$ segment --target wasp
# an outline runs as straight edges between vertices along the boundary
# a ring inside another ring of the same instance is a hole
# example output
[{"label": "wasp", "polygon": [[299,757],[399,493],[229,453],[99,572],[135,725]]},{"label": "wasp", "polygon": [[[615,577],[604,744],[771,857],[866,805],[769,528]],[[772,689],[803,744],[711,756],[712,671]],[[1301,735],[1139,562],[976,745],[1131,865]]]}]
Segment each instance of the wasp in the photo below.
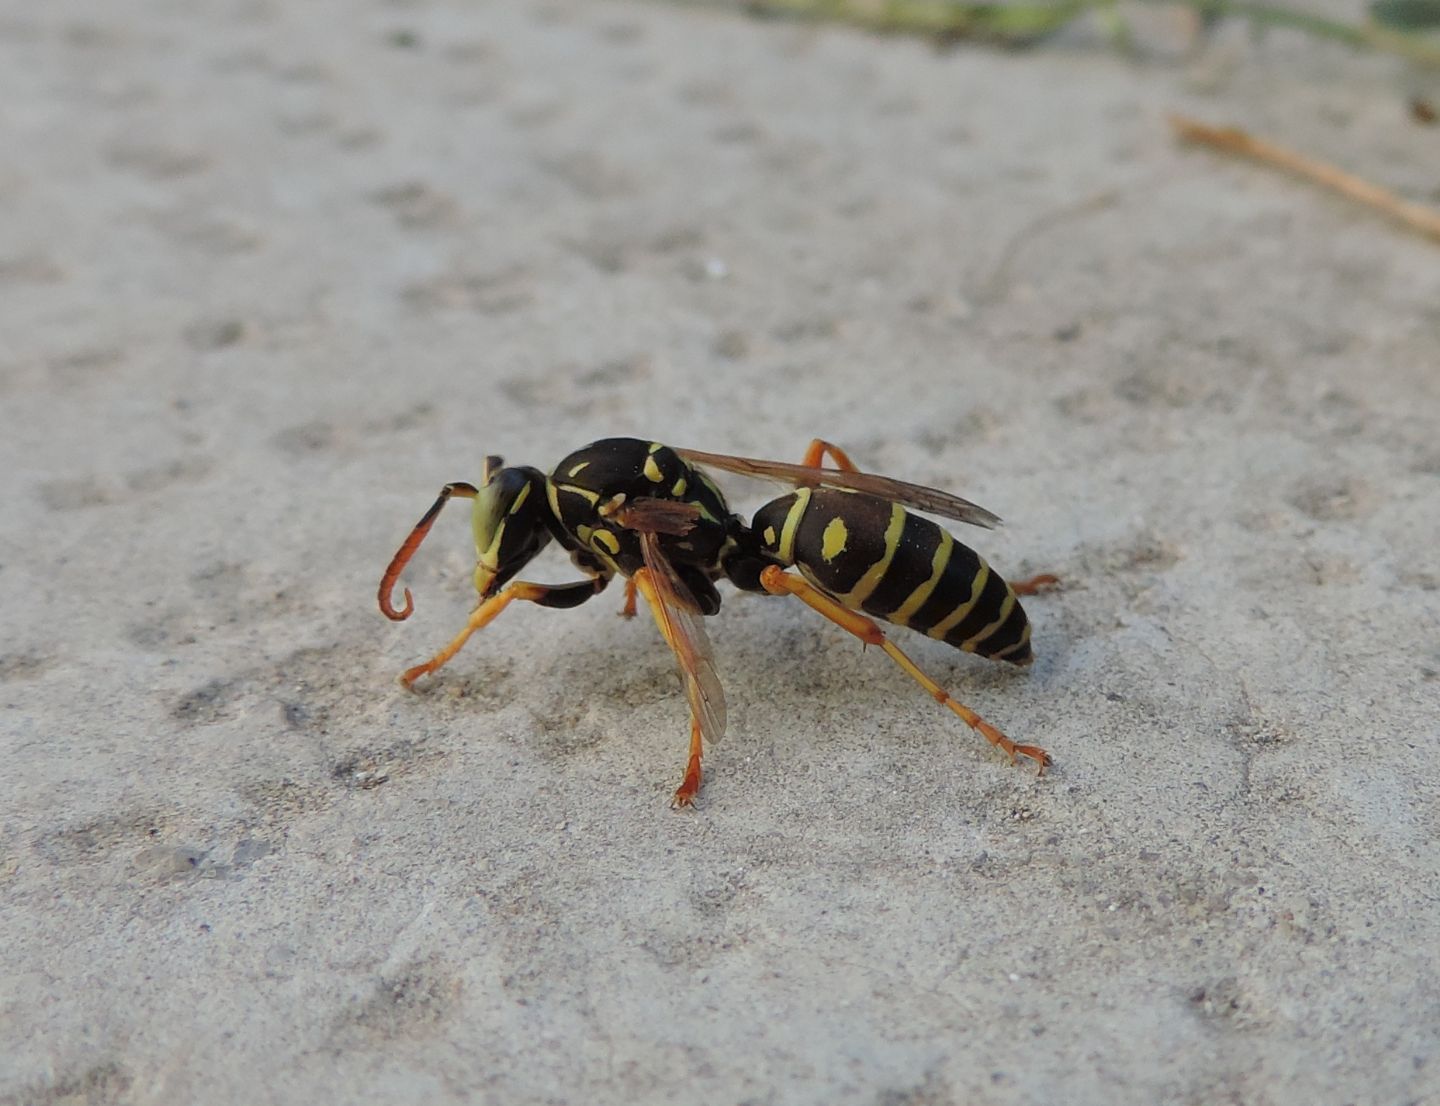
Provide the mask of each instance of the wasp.
[{"label": "wasp", "polygon": [[[379,586],[379,608],[390,620],[404,621],[415,609],[409,588],[399,609],[391,601],[400,575],[449,499],[473,499],[472,524],[476,549],[474,584],[480,600],[457,636],[429,660],[406,671],[400,681],[408,688],[449,662],[471,637],[517,600],[565,610],[599,595],[617,574],[626,580],[624,616],[633,617],[641,594],[677,660],[691,715],[689,756],[672,806],[690,807],[701,787],[703,749],[723,736],[726,724],[725,698],[702,621],[722,607],[715,584],[722,579],[745,592],[795,597],[868,645],[876,645],[927,692],[1010,758],[1028,757],[1043,771],[1052,760],[1041,747],[1016,743],[944,690],[889,639],[876,620],[915,630],[965,651],[1023,667],[1032,663],[1030,623],[1018,599],[1058,583],[1050,574],[1010,585],[975,552],[917,510],[990,529],[1000,521],[993,513],[950,493],[859,470],[843,450],[822,439],[813,440],[800,465],[677,448],[635,438],[607,438],[565,456],[549,475],[529,466],[507,466],[499,456],[486,457],[480,485],[448,483],[391,560]],[[795,489],[761,507],[750,522],[730,510],[707,468],[781,481]],[[553,540],[566,551],[584,579],[555,585],[513,579]]]}]

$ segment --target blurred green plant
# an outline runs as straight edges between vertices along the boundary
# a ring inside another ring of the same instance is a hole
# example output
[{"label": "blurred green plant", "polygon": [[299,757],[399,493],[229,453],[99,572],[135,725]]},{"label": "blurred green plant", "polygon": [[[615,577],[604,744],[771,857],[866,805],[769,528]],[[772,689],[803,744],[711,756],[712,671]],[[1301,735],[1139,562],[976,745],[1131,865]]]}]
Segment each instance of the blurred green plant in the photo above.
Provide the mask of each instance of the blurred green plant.
[{"label": "blurred green plant", "polygon": [[1376,0],[1370,6],[1371,17],[1378,24],[1399,31],[1422,31],[1440,26],[1440,0]]},{"label": "blurred green plant", "polygon": [[[747,0],[745,8],[759,15],[841,22],[878,32],[917,34],[943,39],[974,38],[1020,47],[1035,43],[1085,15],[1097,15],[1119,47],[1130,48],[1131,36],[1121,10],[1121,0],[1017,0],[1013,4],[976,0]],[[1355,47],[1387,51],[1423,65],[1440,67],[1440,43],[1422,33],[1440,26],[1440,0],[1373,0],[1366,23],[1349,24],[1256,0],[1131,0],[1137,3],[1191,10],[1200,17],[1202,30],[1228,17],[1248,20],[1255,28],[1286,27]]]}]

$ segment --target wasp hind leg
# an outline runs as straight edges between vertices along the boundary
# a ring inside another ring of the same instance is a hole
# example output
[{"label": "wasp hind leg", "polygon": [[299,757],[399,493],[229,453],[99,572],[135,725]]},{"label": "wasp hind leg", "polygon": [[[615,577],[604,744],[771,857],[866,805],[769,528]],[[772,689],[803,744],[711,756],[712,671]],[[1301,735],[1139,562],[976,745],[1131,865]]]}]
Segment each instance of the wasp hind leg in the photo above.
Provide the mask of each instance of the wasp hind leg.
[{"label": "wasp hind leg", "polygon": [[1037,763],[1041,774],[1051,762],[1050,756],[1039,746],[1016,744],[975,712],[949,695],[943,688],[916,666],[907,655],[891,642],[876,622],[843,606],[804,579],[787,573],[773,564],[761,571],[760,582],[771,595],[795,595],[813,609],[866,643],[880,647],[892,660],[934,698],[1007,755],[1013,764],[1019,756],[1029,757]]},{"label": "wasp hind leg", "polygon": [[1010,582],[1010,588],[1016,595],[1031,596],[1054,590],[1058,590],[1061,586],[1061,579],[1056,575],[1044,573],[1019,581]]},{"label": "wasp hind leg", "polygon": [[472,634],[488,625],[514,600],[532,601],[538,605],[563,609],[579,605],[603,589],[610,579],[605,576],[598,576],[593,579],[564,585],[548,585],[524,582],[515,583],[480,603],[471,614],[466,625],[446,647],[425,663],[412,667],[402,674],[400,681],[406,688],[412,688],[416,680],[441,668],[461,650]]},{"label": "wasp hind leg", "polygon": [[817,438],[812,440],[801,462],[804,467],[821,468],[827,452],[833,460],[837,469],[847,472],[860,472],[858,468],[843,450],[828,441]]}]

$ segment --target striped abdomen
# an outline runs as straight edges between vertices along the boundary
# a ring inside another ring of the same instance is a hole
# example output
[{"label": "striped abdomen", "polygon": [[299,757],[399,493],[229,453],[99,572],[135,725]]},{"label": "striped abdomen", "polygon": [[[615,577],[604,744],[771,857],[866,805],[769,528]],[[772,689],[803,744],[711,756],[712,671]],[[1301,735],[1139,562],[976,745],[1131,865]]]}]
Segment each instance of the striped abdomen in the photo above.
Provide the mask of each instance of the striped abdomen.
[{"label": "striped abdomen", "polygon": [[784,564],[794,564],[804,576],[848,607],[923,633],[966,651],[1024,666],[1032,660],[1029,622],[1013,590],[981,557],[936,524],[891,502],[864,494],[828,488],[803,489],[764,506],[752,524],[765,552]]}]

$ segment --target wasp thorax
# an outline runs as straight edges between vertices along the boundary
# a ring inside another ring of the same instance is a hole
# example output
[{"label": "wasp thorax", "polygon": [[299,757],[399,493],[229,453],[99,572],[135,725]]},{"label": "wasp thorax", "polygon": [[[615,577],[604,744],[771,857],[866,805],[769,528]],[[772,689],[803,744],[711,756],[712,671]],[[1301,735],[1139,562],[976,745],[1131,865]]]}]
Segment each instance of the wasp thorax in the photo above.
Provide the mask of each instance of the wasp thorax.
[{"label": "wasp thorax", "polygon": [[547,512],[543,474],[531,467],[505,467],[500,457],[486,457],[482,485],[474,499],[472,522],[477,554],[475,584],[481,595],[486,596],[505,583],[538,553],[550,537],[545,522]]}]

